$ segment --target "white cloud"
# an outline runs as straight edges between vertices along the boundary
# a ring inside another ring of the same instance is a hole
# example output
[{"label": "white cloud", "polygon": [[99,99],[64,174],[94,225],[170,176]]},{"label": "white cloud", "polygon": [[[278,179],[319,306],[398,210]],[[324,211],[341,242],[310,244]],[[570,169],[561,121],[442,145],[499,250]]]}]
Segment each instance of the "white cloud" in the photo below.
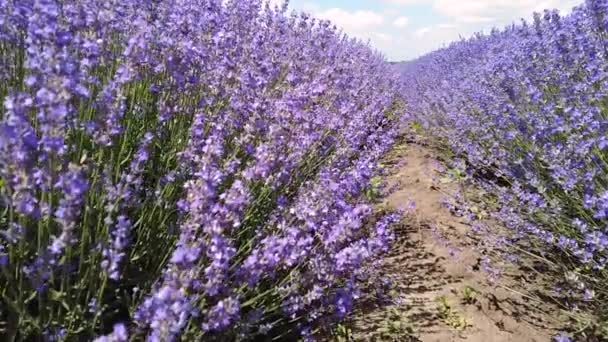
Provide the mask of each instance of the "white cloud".
[{"label": "white cloud", "polygon": [[417,29],[414,33],[415,36],[419,37],[423,36],[427,33],[431,31],[433,29],[430,27],[422,27],[424,28]]},{"label": "white cloud", "polygon": [[315,14],[318,18],[330,20],[337,26],[344,29],[348,33],[356,33],[380,26],[384,23],[384,17],[380,14],[372,11],[360,10],[352,12],[338,8],[332,8]]},{"label": "white cloud", "polygon": [[448,33],[451,35],[456,32],[457,32],[458,25],[449,23],[441,23],[443,24],[438,24],[433,26],[425,27],[418,29],[414,32],[414,36],[416,37],[420,37],[424,36],[428,34],[435,34],[443,32],[443,34]]},{"label": "white cloud", "polygon": [[424,0],[383,0],[383,2],[398,5],[409,5],[423,3],[426,1]]},{"label": "white cloud", "polygon": [[268,2],[269,2],[271,6],[275,6],[275,5],[279,6],[283,5],[284,1],[285,0],[268,0]]},{"label": "white cloud", "polygon": [[372,32],[371,34],[372,40],[380,41],[381,42],[386,43],[390,43],[395,41],[395,38],[391,35],[386,33],[378,32]]},{"label": "white cloud", "polygon": [[393,22],[393,26],[397,27],[398,28],[404,28],[408,26],[409,24],[409,18],[404,16],[403,16],[396,18]]},{"label": "white cloud", "polygon": [[391,16],[385,13],[365,10],[350,11],[338,8],[332,8],[327,10],[312,12],[317,17],[329,20],[351,37],[357,38],[365,42],[369,41],[373,47],[388,54],[392,47],[396,46],[396,39],[389,30],[391,21],[386,18]]},{"label": "white cloud", "polygon": [[547,0],[540,2],[537,0],[433,0],[432,5],[433,9],[440,14],[462,23],[485,23],[494,22],[503,23],[516,20],[520,18],[529,18],[534,11],[539,11],[546,8],[557,8],[563,11],[568,10],[573,6],[577,4],[579,0]]}]

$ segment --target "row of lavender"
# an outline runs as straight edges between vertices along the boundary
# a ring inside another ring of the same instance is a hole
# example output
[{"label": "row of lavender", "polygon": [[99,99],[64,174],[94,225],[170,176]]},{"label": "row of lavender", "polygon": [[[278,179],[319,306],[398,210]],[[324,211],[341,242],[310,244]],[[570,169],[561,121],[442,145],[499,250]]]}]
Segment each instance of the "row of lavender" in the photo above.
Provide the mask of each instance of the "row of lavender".
[{"label": "row of lavender", "polygon": [[[404,66],[403,79],[410,112],[418,117],[418,121],[444,140],[459,154],[466,158],[472,170],[493,174],[502,206],[498,216],[519,234],[558,248],[580,262],[571,268],[580,274],[570,274],[569,279],[575,281],[580,292],[588,300],[602,300],[608,293],[605,285],[608,245],[608,2],[601,0],[589,0],[563,17],[556,11],[536,13],[532,22],[524,22],[455,43]],[[583,282],[586,274],[592,276]]]},{"label": "row of lavender", "polygon": [[379,159],[391,145],[395,135],[393,115],[399,108],[394,84],[383,57],[358,42],[347,39],[328,23],[257,1],[187,0],[160,1],[0,0],[0,14],[0,174],[0,339],[6,341],[39,338],[46,340],[84,340],[97,336],[99,341],[122,341],[145,338],[150,341],[249,339],[261,334],[275,337],[295,330],[308,337],[322,321],[341,318],[349,312],[371,260],[385,251],[392,237],[388,226],[398,218],[395,214],[374,215],[369,196],[374,177],[381,173]]}]

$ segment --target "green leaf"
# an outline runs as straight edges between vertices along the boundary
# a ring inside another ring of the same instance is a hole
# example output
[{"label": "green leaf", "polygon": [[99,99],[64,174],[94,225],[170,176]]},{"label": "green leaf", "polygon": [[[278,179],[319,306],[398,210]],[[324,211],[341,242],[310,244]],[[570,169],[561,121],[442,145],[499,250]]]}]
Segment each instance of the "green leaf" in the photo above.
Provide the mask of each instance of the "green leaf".
[{"label": "green leaf", "polygon": [[50,291],[49,289],[50,299],[53,301],[60,303],[65,309],[69,311],[71,309],[70,308],[66,301],[66,297],[67,297],[65,293],[51,289]]},{"label": "green leaf", "polygon": [[29,304],[33,299],[37,297],[37,292],[33,291],[35,292],[33,292],[26,298],[24,302],[25,304]]}]

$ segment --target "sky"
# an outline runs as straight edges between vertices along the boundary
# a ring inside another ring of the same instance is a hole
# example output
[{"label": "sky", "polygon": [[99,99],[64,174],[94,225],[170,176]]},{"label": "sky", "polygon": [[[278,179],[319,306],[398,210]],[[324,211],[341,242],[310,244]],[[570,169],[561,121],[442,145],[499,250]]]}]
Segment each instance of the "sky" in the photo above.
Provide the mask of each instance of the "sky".
[{"label": "sky", "polygon": [[[308,12],[316,17],[330,20],[350,36],[368,41],[377,49],[383,52],[390,61],[399,61],[410,60],[443,46],[447,43],[480,31],[487,32],[494,27],[503,27],[522,18],[530,19],[534,11],[557,8],[563,13],[569,12],[574,7],[585,0],[290,0],[290,9]],[[282,0],[269,0],[274,3],[282,3]]]}]

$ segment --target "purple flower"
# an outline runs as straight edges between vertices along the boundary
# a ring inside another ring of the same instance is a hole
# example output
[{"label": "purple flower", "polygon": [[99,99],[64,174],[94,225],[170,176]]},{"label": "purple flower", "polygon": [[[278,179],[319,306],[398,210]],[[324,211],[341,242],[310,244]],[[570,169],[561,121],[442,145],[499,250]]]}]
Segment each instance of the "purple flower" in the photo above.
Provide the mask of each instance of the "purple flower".
[{"label": "purple flower", "polygon": [[8,266],[9,262],[9,257],[7,253],[6,255],[6,248],[4,245],[0,245],[0,268],[4,268]]},{"label": "purple flower", "polygon": [[[4,96],[0,127],[0,200],[7,211],[0,252],[0,266],[13,275],[22,272],[28,281],[18,282],[16,302],[37,291],[48,313],[61,312],[62,296],[88,312],[50,318],[78,330],[65,319],[91,323],[84,331],[98,331],[108,324],[114,324],[112,333],[96,338],[100,341],[127,341],[129,332],[153,342],[182,339],[186,327],[200,339],[280,331],[287,320],[274,321],[275,314],[304,319],[300,326],[304,339],[313,339],[311,329],[321,318],[350,312],[359,293],[358,280],[371,272],[370,264],[388,250],[395,237],[390,227],[401,217],[391,213],[377,218],[366,194],[370,188],[386,190],[376,177],[386,174],[380,163],[399,135],[398,119],[401,109],[398,81],[382,55],[361,42],[347,38],[327,21],[319,21],[305,14],[288,14],[286,2],[281,8],[263,5],[261,1],[111,1],[0,0],[0,91]],[[129,323],[111,322],[116,312],[130,312],[136,306]],[[133,298],[117,303],[114,294],[131,292]],[[576,146],[581,150],[596,148],[600,141]],[[556,177],[575,177],[567,173],[555,171]],[[196,322],[202,329],[191,329]]]},{"label": "purple flower", "polygon": [[96,342],[126,342],[129,340],[128,335],[128,331],[125,325],[121,323],[120,323],[113,325],[113,331],[111,334],[99,337],[94,340]]},{"label": "purple flower", "polygon": [[230,326],[232,322],[237,319],[240,312],[240,304],[238,300],[230,297],[220,301],[213,307],[209,311],[206,322],[202,324],[202,329],[206,331],[220,331]]},{"label": "purple flower", "polygon": [[63,340],[66,336],[67,332],[65,328],[52,328],[50,329],[46,329],[43,333],[44,338],[48,341],[53,342],[59,341]]},{"label": "purple flower", "polygon": [[128,245],[129,241],[129,231],[132,225],[129,219],[123,215],[117,217],[116,227],[112,230],[112,244],[108,248],[103,250],[102,255],[105,257],[101,264],[102,268],[108,275],[110,279],[119,280],[120,276],[119,267],[121,262],[125,255],[125,249]]},{"label": "purple flower", "polygon": [[556,342],[570,342],[573,340],[565,333],[561,332],[561,333],[557,335],[552,339]]},{"label": "purple flower", "polygon": [[583,300],[588,301],[590,301],[594,299],[595,297],[595,292],[591,289],[585,289],[583,296]]}]

